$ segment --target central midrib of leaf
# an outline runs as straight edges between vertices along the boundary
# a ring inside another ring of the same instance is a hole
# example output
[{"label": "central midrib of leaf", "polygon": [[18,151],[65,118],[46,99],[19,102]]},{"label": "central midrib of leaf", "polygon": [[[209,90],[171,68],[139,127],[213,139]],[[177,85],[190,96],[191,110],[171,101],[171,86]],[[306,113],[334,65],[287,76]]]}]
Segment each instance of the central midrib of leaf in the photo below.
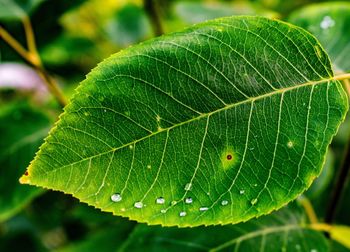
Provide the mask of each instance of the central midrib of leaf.
[{"label": "central midrib of leaf", "polygon": [[236,103],[229,104],[225,106],[211,112],[207,113],[202,113],[198,116],[166,128],[162,128],[159,130],[136,140],[111,149],[107,151],[99,153],[95,155],[87,157],[75,162],[70,163],[60,167],[61,168],[79,163],[108,153],[113,152],[126,147],[132,144],[139,142],[163,132],[169,131],[174,128],[190,123],[194,121],[202,119],[222,111],[228,110],[234,107],[251,102],[282,93],[297,89],[304,87],[309,86],[325,83],[331,81],[340,80],[350,78],[350,74],[342,74],[344,75],[339,75],[332,77],[319,80],[311,81],[300,84],[296,84],[293,86],[283,88],[267,93],[254,97],[249,98]]}]

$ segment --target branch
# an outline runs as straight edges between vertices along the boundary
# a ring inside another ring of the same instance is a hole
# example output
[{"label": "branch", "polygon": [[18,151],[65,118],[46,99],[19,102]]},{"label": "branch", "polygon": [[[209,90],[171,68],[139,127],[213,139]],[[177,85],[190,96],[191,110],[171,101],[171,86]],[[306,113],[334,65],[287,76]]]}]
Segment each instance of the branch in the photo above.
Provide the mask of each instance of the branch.
[{"label": "branch", "polygon": [[48,89],[53,95],[62,108],[67,104],[67,102],[62,92],[53,78],[51,78],[44,68],[41,62],[40,57],[37,51],[32,27],[29,18],[25,17],[23,21],[29,52],[9,33],[2,27],[0,25],[0,37],[3,38],[6,43],[11,47],[29,64],[37,71],[39,75],[44,81]]},{"label": "branch", "polygon": [[159,13],[159,7],[156,0],[144,0],[144,8],[151,21],[154,32],[156,36],[159,36],[163,34],[164,32],[162,25],[161,20]]}]

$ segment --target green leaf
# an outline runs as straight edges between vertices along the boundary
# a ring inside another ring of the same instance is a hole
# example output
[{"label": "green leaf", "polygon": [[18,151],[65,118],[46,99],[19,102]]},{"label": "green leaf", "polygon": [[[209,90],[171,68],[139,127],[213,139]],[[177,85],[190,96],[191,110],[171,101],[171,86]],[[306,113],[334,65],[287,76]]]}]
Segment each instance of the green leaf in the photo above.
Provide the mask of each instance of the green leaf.
[{"label": "green leaf", "polygon": [[27,16],[27,14],[30,14],[37,6],[41,4],[44,0],[0,0],[0,20],[20,20]]},{"label": "green leaf", "polygon": [[305,227],[301,213],[296,212],[289,209],[283,209],[277,212],[259,219],[235,225],[208,227],[185,228],[184,229],[147,226],[143,224],[139,224],[119,251],[213,251],[234,251],[238,252],[243,251],[267,251],[271,252],[278,251],[306,251],[319,252],[328,251],[328,244],[323,234]]},{"label": "green leaf", "polygon": [[151,37],[152,31],[151,26],[145,12],[143,8],[133,4],[127,4],[122,8],[115,13],[113,18],[110,19],[105,28],[108,35],[112,42],[117,45],[121,47],[125,47],[130,45],[141,41],[147,38]]},{"label": "green leaf", "polygon": [[95,251],[106,252],[111,251],[115,251],[122,246],[124,242],[128,237],[129,234],[132,230],[135,224],[124,219],[119,221],[120,222],[113,226],[108,226],[97,230],[88,234],[85,239],[77,242],[71,242],[66,246],[60,249],[56,250],[56,252],[78,252]]},{"label": "green leaf", "polygon": [[291,14],[289,21],[306,29],[316,36],[329,54],[334,66],[335,71],[350,72],[350,63],[349,59],[350,49],[350,35],[349,31],[350,23],[350,3],[346,2],[340,2],[336,3],[328,3],[316,4],[308,6]]},{"label": "green leaf", "polygon": [[194,2],[182,1],[178,1],[173,5],[174,14],[187,24],[193,24],[216,18],[235,15],[263,15],[267,17],[276,17],[277,13],[261,8],[261,6],[257,7],[255,5],[248,2],[227,3],[225,2]]},{"label": "green leaf", "polygon": [[230,17],[199,24],[184,31],[161,37],[127,49],[107,59],[91,72],[79,88],[29,168],[29,176],[22,176],[21,182],[53,189],[74,195],[82,201],[106,211],[148,224],[161,224],[165,226],[190,226],[235,223],[268,213],[283,206],[304,191],[320,173],[328,146],[348,108],[346,95],[340,83],[334,80],[329,59],[316,39],[302,29],[279,21],[256,17]]},{"label": "green leaf", "polygon": [[48,117],[39,112],[34,110],[27,105],[12,104],[2,108],[0,114],[0,133],[1,135],[0,148],[0,222],[1,222],[14,215],[34,197],[38,195],[42,190],[25,185],[20,185],[18,181],[19,176],[23,173],[25,168],[33,157],[37,149],[42,142],[49,129],[50,125]]}]

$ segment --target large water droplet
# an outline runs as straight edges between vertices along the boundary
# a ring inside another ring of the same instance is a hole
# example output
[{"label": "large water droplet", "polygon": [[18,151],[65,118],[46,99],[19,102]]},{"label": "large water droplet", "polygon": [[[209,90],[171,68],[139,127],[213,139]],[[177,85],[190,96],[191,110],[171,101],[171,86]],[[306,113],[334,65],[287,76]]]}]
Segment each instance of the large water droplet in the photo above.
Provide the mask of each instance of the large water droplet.
[{"label": "large water droplet", "polygon": [[111,196],[111,200],[114,202],[120,202],[122,199],[121,195],[118,193],[116,193]]},{"label": "large water droplet", "polygon": [[327,29],[334,26],[335,25],[335,21],[329,16],[325,16],[322,21],[321,20],[320,27],[323,29]]},{"label": "large water droplet", "polygon": [[206,211],[210,208],[206,207],[201,207],[200,206],[199,211]]},{"label": "large water droplet", "polygon": [[135,202],[134,205],[135,208],[141,209],[143,207],[143,203],[141,202]]},{"label": "large water droplet", "polygon": [[183,211],[179,213],[179,216],[182,217],[186,216],[186,212],[184,211]]},{"label": "large water droplet", "polygon": [[156,199],[156,203],[159,204],[164,204],[165,203],[165,199],[162,197],[160,197]]},{"label": "large water droplet", "polygon": [[185,199],[185,203],[187,204],[191,204],[193,201],[194,200],[190,197],[189,197]]},{"label": "large water droplet", "polygon": [[221,205],[224,206],[228,205],[228,201],[226,200],[222,200]]},{"label": "large water droplet", "polygon": [[184,188],[187,192],[188,191],[192,189],[192,184],[191,183],[187,183]]}]

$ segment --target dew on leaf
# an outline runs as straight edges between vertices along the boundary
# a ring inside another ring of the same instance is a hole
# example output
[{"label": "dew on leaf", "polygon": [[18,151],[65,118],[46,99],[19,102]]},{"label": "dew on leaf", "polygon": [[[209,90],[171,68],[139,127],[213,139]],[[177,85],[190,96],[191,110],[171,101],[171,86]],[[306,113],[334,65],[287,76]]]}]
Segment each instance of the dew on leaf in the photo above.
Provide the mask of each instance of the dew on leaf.
[{"label": "dew on leaf", "polygon": [[310,252],[318,252],[317,249],[311,249]]},{"label": "dew on leaf", "polygon": [[179,213],[179,216],[182,217],[186,216],[187,213],[184,211],[183,211]]},{"label": "dew on leaf", "polygon": [[151,165],[147,165],[147,169],[151,169]]},{"label": "dew on leaf", "polygon": [[289,149],[290,148],[293,148],[294,144],[292,141],[288,141],[287,145]]},{"label": "dew on leaf", "polygon": [[239,192],[241,195],[245,193],[245,190],[240,190]]},{"label": "dew on leaf", "polygon": [[165,209],[161,209],[160,212],[162,213],[166,213],[166,210]]},{"label": "dew on leaf", "polygon": [[324,30],[334,26],[335,25],[335,21],[329,16],[325,16],[321,22],[320,25],[321,28],[324,29]]},{"label": "dew on leaf", "polygon": [[122,196],[118,193],[116,193],[111,196],[111,200],[114,202],[120,202],[122,200]]},{"label": "dew on leaf", "polygon": [[134,205],[135,208],[141,209],[143,207],[143,203],[141,202],[135,202]]},{"label": "dew on leaf", "polygon": [[132,150],[133,149],[133,145],[129,145],[129,149]]},{"label": "dew on leaf", "polygon": [[206,207],[201,207],[200,206],[199,211],[206,211],[210,208]]},{"label": "dew on leaf", "polygon": [[221,205],[224,206],[228,205],[228,201],[226,200],[222,200]]},{"label": "dew on leaf", "polygon": [[187,204],[191,204],[193,201],[194,200],[190,197],[189,197],[185,199],[185,203]]},{"label": "dew on leaf", "polygon": [[159,204],[164,204],[165,203],[165,199],[162,197],[160,197],[156,199],[156,203]]}]

